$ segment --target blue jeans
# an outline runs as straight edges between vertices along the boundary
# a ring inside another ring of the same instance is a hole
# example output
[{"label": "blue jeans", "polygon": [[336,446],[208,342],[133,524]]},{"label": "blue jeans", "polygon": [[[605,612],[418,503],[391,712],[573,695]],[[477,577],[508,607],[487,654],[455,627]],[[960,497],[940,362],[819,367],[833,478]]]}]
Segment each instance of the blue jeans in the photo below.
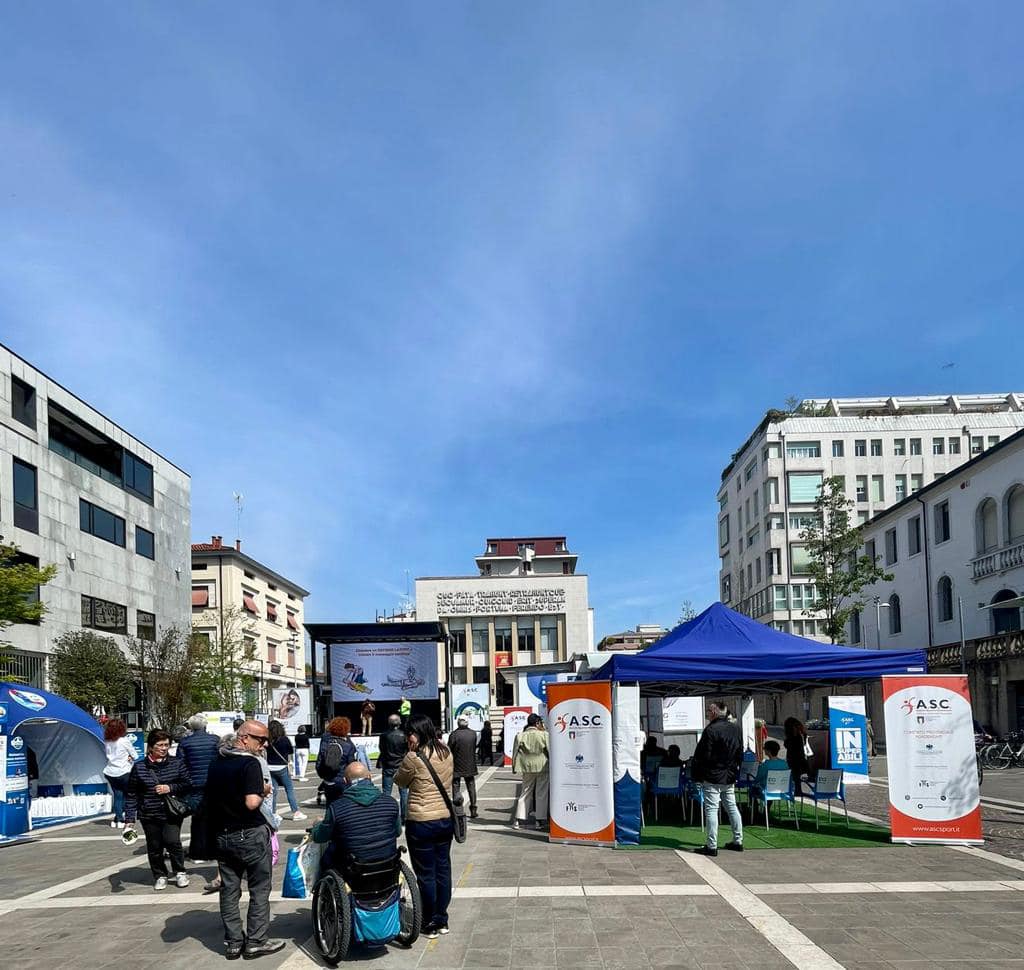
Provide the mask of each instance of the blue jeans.
[{"label": "blue jeans", "polygon": [[732,830],[733,841],[741,845],[743,840],[742,820],[736,803],[734,784],[713,784],[705,782],[702,786],[704,795],[704,810],[707,833],[707,848],[716,849],[719,823],[719,804],[723,802]]},{"label": "blue jeans", "polygon": [[112,793],[112,809],[116,822],[124,822],[124,807],[130,773],[127,773],[121,776],[105,776],[107,783],[111,789]]},{"label": "blue jeans", "polygon": [[448,927],[448,909],[452,894],[452,884],[450,851],[453,838],[453,826],[450,818],[440,820],[421,822],[409,820],[406,824],[406,838],[412,867],[416,875],[423,906],[422,926],[427,930]]},{"label": "blue jeans", "polygon": [[[381,789],[384,795],[390,797],[393,786],[395,773],[397,769],[382,769]],[[400,814],[403,821],[405,820],[407,814],[408,798],[408,789],[399,787]]]},{"label": "blue jeans", "polygon": [[285,791],[290,808],[293,813],[299,811],[299,807],[296,798],[291,778],[287,767],[280,770],[271,771],[270,774],[273,792],[272,804],[275,815],[277,810],[277,801],[279,789],[283,787]]}]

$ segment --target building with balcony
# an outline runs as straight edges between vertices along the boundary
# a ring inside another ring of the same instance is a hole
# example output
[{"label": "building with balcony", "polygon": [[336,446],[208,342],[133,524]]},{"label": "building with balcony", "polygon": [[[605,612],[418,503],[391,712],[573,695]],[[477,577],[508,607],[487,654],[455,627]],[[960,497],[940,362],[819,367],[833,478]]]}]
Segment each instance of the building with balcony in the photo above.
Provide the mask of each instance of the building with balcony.
[{"label": "building with balcony", "polygon": [[221,536],[212,536],[210,543],[192,544],[191,591],[193,632],[206,636],[213,646],[222,638],[242,641],[246,653],[254,657],[247,665],[257,687],[246,708],[266,710],[273,689],[306,684],[307,659],[304,640],[304,599],[310,594],[307,590],[242,552],[240,540],[225,546]]},{"label": "building with balcony", "polygon": [[961,670],[961,632],[965,642],[964,666],[969,673],[976,717],[1003,730],[1024,727],[1024,640],[1022,614],[1024,591],[1024,431],[1019,431],[869,521],[864,528],[865,551],[876,556],[893,579],[867,587],[868,607],[850,623],[848,642],[873,647],[929,647],[929,669],[934,672],[953,672]]},{"label": "building with balcony", "polygon": [[476,557],[477,575],[424,577],[415,579],[416,621],[441,621],[449,632],[452,654],[452,680],[457,683],[489,683],[494,704],[512,703],[512,689],[495,671],[505,667],[565,661],[574,654],[593,651],[593,612],[589,605],[588,576],[576,573],[577,555],[569,550],[565,537],[487,538],[484,552]]},{"label": "building with balcony", "polygon": [[641,650],[655,643],[670,632],[657,624],[638,624],[634,630],[606,635],[597,645],[597,651],[634,651]]},{"label": "building with balcony", "polygon": [[40,623],[15,624],[4,632],[13,649],[9,673],[44,689],[48,680],[47,658],[58,635],[85,627],[113,637],[124,647],[127,636],[155,639],[160,628],[189,625],[187,569],[190,526],[190,478],[186,472],[7,348],[0,345],[0,529],[4,543],[17,545],[23,560],[38,565],[57,564],[57,577],[38,592],[48,611]]},{"label": "building with balcony", "polygon": [[805,401],[793,412],[769,411],[722,472],[719,493],[718,539],[720,560],[720,599],[735,609],[786,632],[823,639],[823,621],[803,614],[817,594],[809,582],[807,554],[799,536],[814,519],[814,503],[824,478],[839,476],[853,505],[852,520],[861,525],[995,446],[1024,427],[1024,395],[1017,393],[961,396],[925,396],[901,398],[816,399]]}]

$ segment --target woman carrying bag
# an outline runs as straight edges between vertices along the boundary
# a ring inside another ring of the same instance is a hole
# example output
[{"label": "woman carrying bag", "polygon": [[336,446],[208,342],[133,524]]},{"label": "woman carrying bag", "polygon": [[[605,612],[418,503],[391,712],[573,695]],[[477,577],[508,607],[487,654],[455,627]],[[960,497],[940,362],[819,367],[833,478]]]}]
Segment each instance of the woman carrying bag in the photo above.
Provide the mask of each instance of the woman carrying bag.
[{"label": "woman carrying bag", "polygon": [[786,761],[791,771],[796,796],[803,795],[802,780],[810,774],[810,766],[809,757],[813,753],[809,743],[805,726],[797,717],[788,717],[784,723],[784,744],[786,751]]},{"label": "woman carrying bag", "polygon": [[156,892],[167,888],[168,875],[164,855],[165,850],[170,858],[173,877],[178,888],[187,888],[190,879],[185,871],[184,853],[181,841],[181,826],[188,811],[181,799],[192,787],[183,761],[168,754],[172,739],[166,731],[155,729],[148,733],[146,756],[134,764],[129,777],[125,810],[126,830],[134,829],[136,817],[140,820],[146,839],[148,856]]},{"label": "woman carrying bag", "polygon": [[536,802],[534,811],[536,828],[540,829],[547,823],[549,793],[549,761],[548,734],[539,715],[529,714],[526,727],[515,739],[512,758],[512,771],[522,776],[522,788],[516,802],[514,813],[514,828],[520,828],[527,820],[531,801]]},{"label": "woman carrying bag", "polygon": [[406,836],[412,867],[416,875],[423,906],[423,934],[431,939],[448,932],[448,909],[452,893],[451,860],[451,844],[455,835],[454,814],[450,796],[453,780],[453,758],[447,746],[437,740],[436,729],[431,719],[424,715],[409,716],[405,730],[409,748],[394,777],[395,785],[409,790],[406,826]]}]

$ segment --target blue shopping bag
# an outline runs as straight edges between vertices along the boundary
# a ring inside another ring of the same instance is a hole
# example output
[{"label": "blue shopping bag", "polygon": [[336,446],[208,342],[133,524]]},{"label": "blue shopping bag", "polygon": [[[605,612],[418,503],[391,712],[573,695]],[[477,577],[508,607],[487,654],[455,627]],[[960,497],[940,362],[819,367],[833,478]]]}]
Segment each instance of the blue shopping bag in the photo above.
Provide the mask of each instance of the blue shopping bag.
[{"label": "blue shopping bag", "polygon": [[313,842],[307,839],[298,848],[289,848],[282,889],[282,898],[306,899],[311,896],[318,875],[322,854],[327,845]]}]

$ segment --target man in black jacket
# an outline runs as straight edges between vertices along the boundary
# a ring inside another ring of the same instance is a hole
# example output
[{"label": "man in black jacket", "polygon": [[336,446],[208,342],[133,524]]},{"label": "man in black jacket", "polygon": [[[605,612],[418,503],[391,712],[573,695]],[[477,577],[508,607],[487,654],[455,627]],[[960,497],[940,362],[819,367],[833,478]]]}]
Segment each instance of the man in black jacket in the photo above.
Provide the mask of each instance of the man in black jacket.
[{"label": "man in black jacket", "polygon": [[715,701],[708,704],[707,713],[709,723],[700,738],[692,760],[692,780],[702,783],[707,838],[705,846],[695,850],[699,855],[718,856],[717,844],[719,804],[724,803],[732,830],[733,840],[724,848],[742,852],[742,821],[735,799],[735,785],[743,755],[742,735],[739,726],[730,720],[727,705],[722,701]]},{"label": "man in black jacket", "polygon": [[460,797],[460,782],[464,779],[470,800],[470,817],[478,818],[476,785],[475,783],[477,771],[476,758],[477,733],[468,727],[468,719],[464,716],[460,716],[457,721],[457,728],[449,735],[448,744],[453,756],[453,794]]},{"label": "man in black jacket", "polygon": [[[381,788],[383,795],[390,797],[395,773],[408,751],[408,743],[402,728],[401,716],[393,714],[388,717],[388,730],[379,736],[379,752],[377,764],[382,769]],[[407,814],[408,798],[408,788],[399,788],[401,818],[404,823]]]}]

